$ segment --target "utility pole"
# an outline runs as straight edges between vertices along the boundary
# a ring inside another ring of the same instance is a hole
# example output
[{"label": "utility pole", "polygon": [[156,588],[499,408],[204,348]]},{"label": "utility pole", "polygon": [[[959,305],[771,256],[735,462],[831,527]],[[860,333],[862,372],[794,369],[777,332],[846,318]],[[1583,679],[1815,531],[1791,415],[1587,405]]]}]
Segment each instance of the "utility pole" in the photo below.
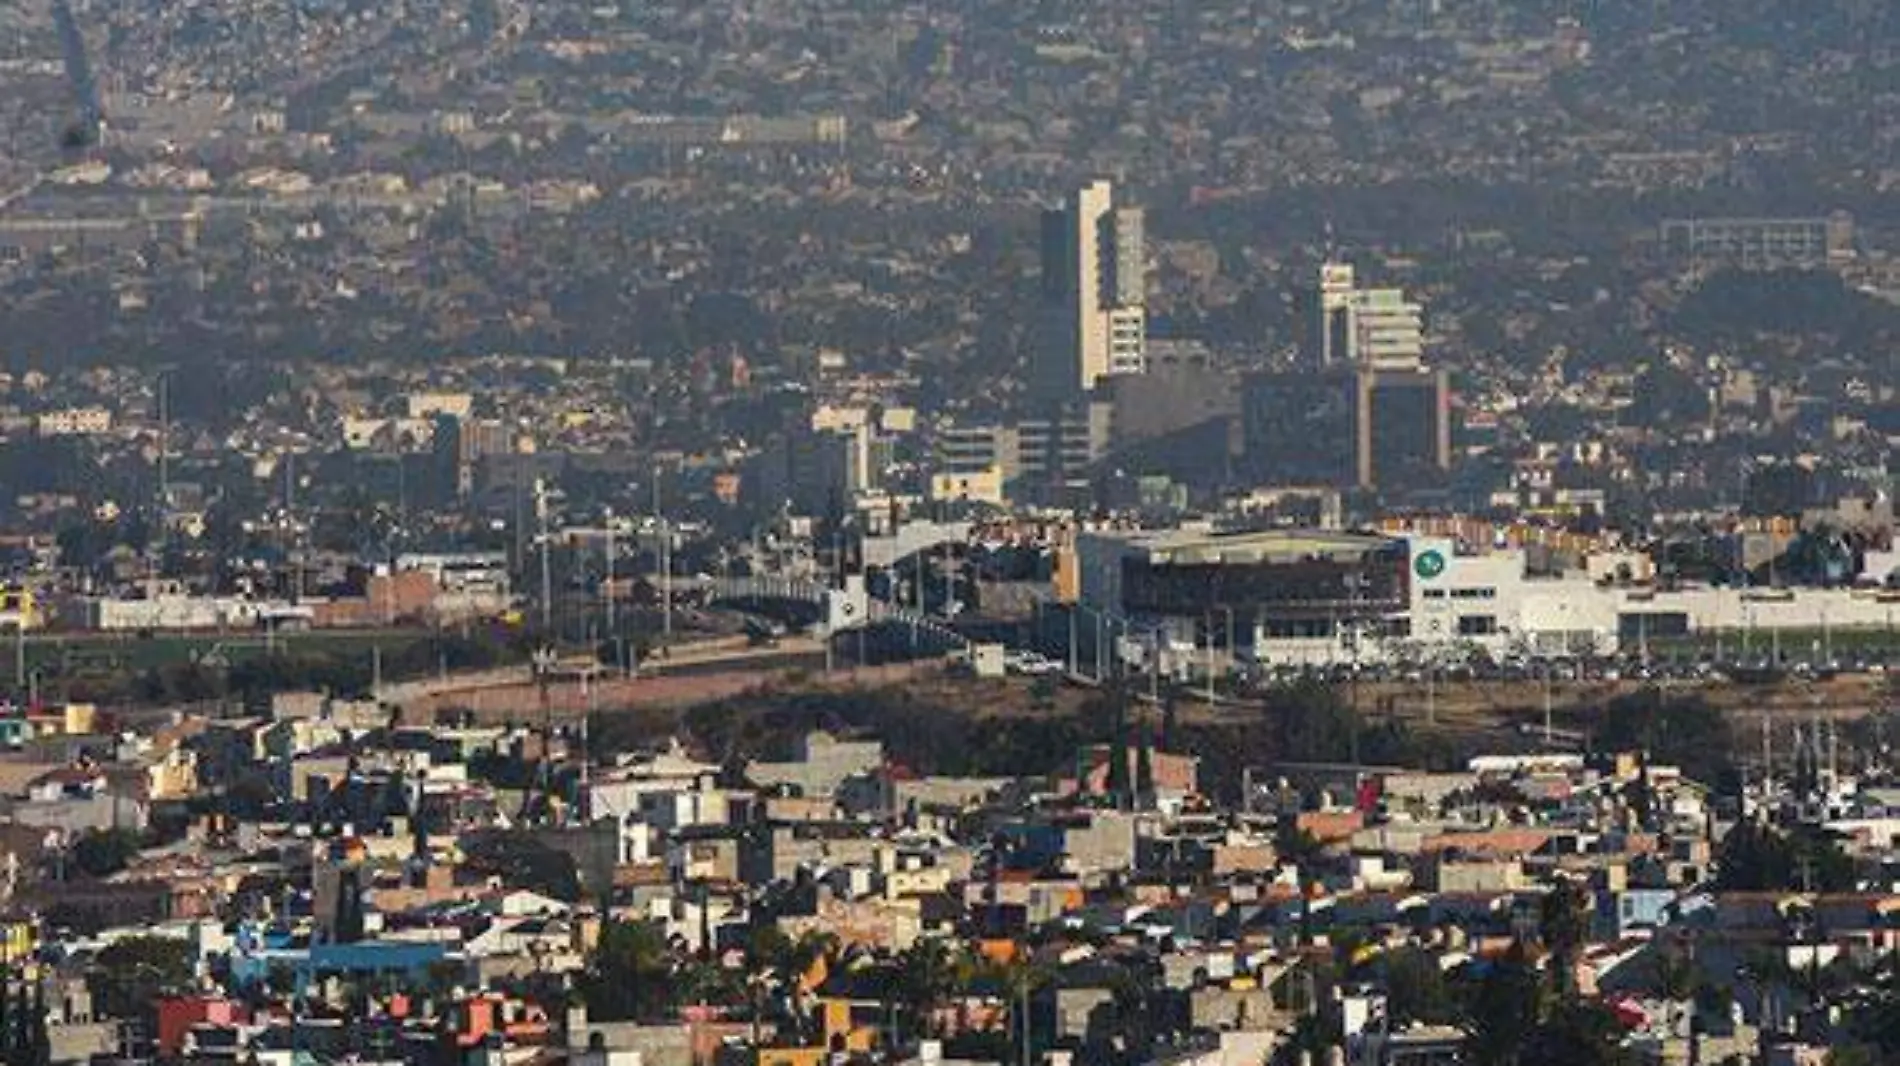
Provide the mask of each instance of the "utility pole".
[{"label": "utility pole", "polygon": [[1216,703],[1215,658],[1214,649],[1215,639],[1212,615],[1211,611],[1204,616],[1205,628],[1205,650],[1206,694],[1208,703],[1211,707]]},{"label": "utility pole", "polygon": [[620,665],[619,640],[617,630],[614,580],[615,570],[615,518],[612,508],[608,506],[605,510],[605,575],[602,590],[606,635],[614,652],[616,668]]},{"label": "utility pole", "polygon": [[1078,623],[1082,606],[1079,602],[1072,605],[1067,615],[1069,643],[1069,672],[1072,678],[1079,673],[1078,652]]},{"label": "utility pole", "polygon": [[1761,720],[1764,799],[1767,795],[1769,787],[1772,783],[1772,725],[1768,712],[1763,710]]},{"label": "utility pole", "polygon": [[549,521],[546,484],[543,479],[537,478],[534,483],[534,499],[538,530],[537,538],[540,546],[540,581],[541,619],[544,639],[551,639],[552,627],[551,571]]},{"label": "utility pole", "polygon": [[1019,1005],[1022,1018],[1022,1033],[1021,1066],[1030,1066],[1032,1034],[1029,1001],[1030,993],[1029,984],[1026,980],[1021,983]]},{"label": "utility pole", "polygon": [[652,489],[654,511],[660,539],[659,557],[663,643],[669,642],[672,634],[672,613],[670,545],[670,537],[662,503],[662,472],[656,464]]},{"label": "utility pole", "polygon": [[1151,632],[1147,640],[1151,703],[1160,705],[1160,683],[1161,663],[1159,643]]},{"label": "utility pole", "polygon": [[1546,750],[1552,749],[1553,743],[1553,716],[1551,667],[1547,661],[1544,665],[1543,688],[1543,721],[1544,743]]},{"label": "utility pole", "polygon": [[943,577],[944,587],[943,613],[946,619],[951,618],[952,614],[951,606],[954,598],[955,582],[954,555],[947,539],[944,543],[944,573]]},{"label": "utility pole", "polygon": [[158,381],[158,398],[160,422],[160,435],[158,461],[159,503],[164,530],[169,530],[169,511],[170,503],[168,478],[169,472],[169,439],[170,423],[169,400],[169,370],[161,372]]},{"label": "utility pole", "polygon": [[589,664],[588,671],[581,676],[587,693],[586,707],[579,724],[579,784],[573,811],[579,824],[585,825],[591,819],[591,810],[589,732],[589,723],[597,709],[593,665]]}]

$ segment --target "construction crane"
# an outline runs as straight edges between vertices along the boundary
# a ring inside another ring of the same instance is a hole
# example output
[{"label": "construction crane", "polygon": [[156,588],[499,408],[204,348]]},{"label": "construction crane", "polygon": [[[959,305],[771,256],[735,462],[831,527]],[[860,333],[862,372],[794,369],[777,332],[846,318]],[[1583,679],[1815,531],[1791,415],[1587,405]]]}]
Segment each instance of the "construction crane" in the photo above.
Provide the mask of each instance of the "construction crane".
[{"label": "construction crane", "polygon": [[61,146],[69,150],[80,150],[97,146],[104,130],[105,116],[96,80],[93,74],[83,38],[69,0],[53,0],[52,10],[66,74],[75,99],[76,116],[61,134]]}]

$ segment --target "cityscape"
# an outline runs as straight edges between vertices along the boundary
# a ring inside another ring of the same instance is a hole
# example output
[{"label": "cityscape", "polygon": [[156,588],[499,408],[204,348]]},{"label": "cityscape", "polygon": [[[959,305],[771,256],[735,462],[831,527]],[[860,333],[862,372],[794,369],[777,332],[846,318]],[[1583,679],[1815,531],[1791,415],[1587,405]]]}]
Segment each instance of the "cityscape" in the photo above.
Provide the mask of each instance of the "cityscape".
[{"label": "cityscape", "polygon": [[6,0],[0,16],[0,1064],[96,1066],[1882,1066],[1900,1057],[1900,4],[1771,0],[1030,0]]}]

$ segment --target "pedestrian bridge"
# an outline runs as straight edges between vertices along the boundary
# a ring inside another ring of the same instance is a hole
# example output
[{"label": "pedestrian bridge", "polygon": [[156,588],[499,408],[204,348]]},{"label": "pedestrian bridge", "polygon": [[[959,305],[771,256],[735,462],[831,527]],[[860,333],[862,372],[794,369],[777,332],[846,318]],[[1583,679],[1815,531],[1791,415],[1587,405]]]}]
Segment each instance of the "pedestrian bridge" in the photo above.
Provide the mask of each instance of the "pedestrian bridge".
[{"label": "pedestrian bridge", "polygon": [[893,640],[907,644],[918,654],[939,654],[968,648],[969,641],[942,620],[869,596],[861,576],[850,575],[842,588],[821,581],[777,575],[703,579],[700,583],[708,606],[735,609],[795,627],[808,629],[822,638],[857,633],[886,645]]}]

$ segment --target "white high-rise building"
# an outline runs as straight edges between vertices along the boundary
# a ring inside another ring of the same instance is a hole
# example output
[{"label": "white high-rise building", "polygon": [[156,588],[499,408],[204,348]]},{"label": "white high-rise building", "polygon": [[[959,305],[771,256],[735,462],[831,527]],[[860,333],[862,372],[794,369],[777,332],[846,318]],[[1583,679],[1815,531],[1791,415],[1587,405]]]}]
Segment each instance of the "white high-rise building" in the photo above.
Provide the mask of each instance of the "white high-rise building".
[{"label": "white high-rise building", "polygon": [[1141,208],[1115,206],[1112,184],[1100,179],[1076,190],[1065,208],[1044,212],[1042,242],[1043,297],[1049,319],[1039,383],[1042,392],[1051,398],[1068,399],[1089,391],[1106,375],[1145,373],[1145,252],[1144,217]]},{"label": "white high-rise building", "polygon": [[1320,362],[1324,367],[1339,364],[1377,370],[1418,370],[1423,366],[1423,308],[1397,289],[1357,289],[1353,269],[1349,264],[1329,263],[1322,265],[1320,279]]}]

